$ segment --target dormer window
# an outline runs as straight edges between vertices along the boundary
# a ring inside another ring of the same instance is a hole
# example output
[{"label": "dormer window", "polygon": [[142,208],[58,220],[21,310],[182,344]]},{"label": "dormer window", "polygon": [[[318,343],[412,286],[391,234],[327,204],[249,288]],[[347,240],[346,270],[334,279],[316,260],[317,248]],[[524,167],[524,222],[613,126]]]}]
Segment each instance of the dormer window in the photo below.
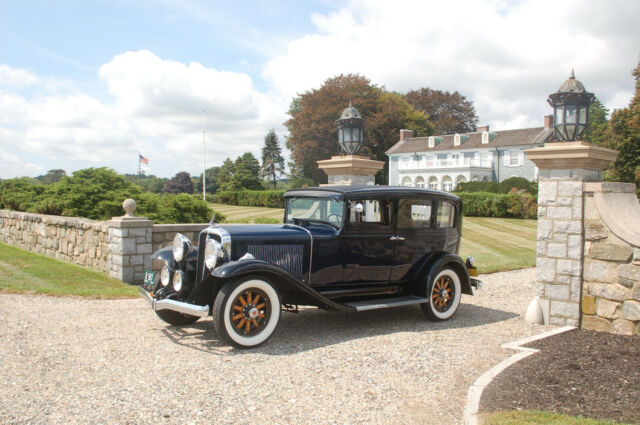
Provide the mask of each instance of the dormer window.
[{"label": "dormer window", "polygon": [[428,139],[428,148],[434,148],[435,146],[435,138],[434,136],[430,136]]},{"label": "dormer window", "polygon": [[483,131],[482,136],[482,144],[488,144],[489,142],[489,132],[487,131]]},{"label": "dormer window", "polygon": [[454,146],[460,146],[460,141],[461,139],[460,134],[455,134],[454,139]]}]

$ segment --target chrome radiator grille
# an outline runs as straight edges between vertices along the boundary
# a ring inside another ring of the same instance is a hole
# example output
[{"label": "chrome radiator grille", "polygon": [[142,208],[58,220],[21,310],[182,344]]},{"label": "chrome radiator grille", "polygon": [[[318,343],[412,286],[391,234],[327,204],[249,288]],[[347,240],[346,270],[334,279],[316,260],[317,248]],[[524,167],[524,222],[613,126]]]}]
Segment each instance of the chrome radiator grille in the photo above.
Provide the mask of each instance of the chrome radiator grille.
[{"label": "chrome radiator grille", "polygon": [[250,253],[257,259],[265,261],[275,265],[291,273],[296,276],[302,276],[303,250],[303,245],[298,244],[294,245],[288,244],[260,244],[258,245],[248,245],[247,252]]}]

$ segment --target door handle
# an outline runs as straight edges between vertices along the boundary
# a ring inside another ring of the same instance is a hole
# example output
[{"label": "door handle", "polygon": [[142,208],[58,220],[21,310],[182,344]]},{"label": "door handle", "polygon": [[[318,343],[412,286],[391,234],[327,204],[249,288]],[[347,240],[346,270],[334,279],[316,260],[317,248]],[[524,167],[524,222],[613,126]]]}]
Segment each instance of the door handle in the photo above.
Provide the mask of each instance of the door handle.
[{"label": "door handle", "polygon": [[399,236],[394,236],[396,235],[392,236],[388,239],[395,241],[395,240],[399,240],[402,241],[406,239],[405,237]]}]

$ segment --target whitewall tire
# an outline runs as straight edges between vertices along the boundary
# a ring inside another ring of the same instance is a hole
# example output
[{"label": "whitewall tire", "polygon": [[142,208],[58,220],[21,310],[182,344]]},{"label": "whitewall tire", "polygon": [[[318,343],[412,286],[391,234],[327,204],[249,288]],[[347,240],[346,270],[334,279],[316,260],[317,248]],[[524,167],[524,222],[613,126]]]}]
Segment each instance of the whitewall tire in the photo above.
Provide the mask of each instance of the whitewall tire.
[{"label": "whitewall tire", "polygon": [[422,310],[430,320],[437,321],[447,320],[455,314],[459,306],[461,297],[461,287],[460,278],[454,270],[448,267],[445,267],[437,273],[435,277],[432,281],[427,283],[427,289],[426,294],[429,301],[421,305]]},{"label": "whitewall tire", "polygon": [[228,282],[222,287],[215,299],[213,310],[213,319],[214,327],[218,335],[228,343],[239,348],[252,348],[264,343],[274,332],[279,321],[281,308],[279,296],[275,286],[263,278],[254,276]]}]

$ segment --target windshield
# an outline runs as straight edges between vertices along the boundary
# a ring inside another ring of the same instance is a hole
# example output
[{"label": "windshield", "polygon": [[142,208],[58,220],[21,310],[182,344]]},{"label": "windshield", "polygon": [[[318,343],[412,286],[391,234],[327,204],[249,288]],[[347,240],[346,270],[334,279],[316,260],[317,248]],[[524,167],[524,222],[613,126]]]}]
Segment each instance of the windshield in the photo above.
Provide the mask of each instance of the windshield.
[{"label": "windshield", "polygon": [[328,223],[336,227],[340,227],[343,216],[343,202],[333,199],[305,198],[290,198],[287,203],[286,212],[286,222],[293,222],[294,217],[295,218],[313,221],[320,221]]}]

